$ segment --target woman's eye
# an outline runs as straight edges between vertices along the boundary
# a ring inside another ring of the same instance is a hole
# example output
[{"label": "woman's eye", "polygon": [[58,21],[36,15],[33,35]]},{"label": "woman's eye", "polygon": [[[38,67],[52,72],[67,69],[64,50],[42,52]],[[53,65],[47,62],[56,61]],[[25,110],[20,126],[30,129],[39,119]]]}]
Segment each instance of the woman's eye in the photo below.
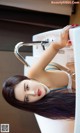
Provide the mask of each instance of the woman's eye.
[{"label": "woman's eye", "polygon": [[25,97],[25,102],[29,102],[29,101],[28,97]]},{"label": "woman's eye", "polygon": [[29,90],[28,84],[26,87],[27,90]]},{"label": "woman's eye", "polygon": [[29,86],[24,84],[24,90],[26,93],[26,90],[29,90]]}]

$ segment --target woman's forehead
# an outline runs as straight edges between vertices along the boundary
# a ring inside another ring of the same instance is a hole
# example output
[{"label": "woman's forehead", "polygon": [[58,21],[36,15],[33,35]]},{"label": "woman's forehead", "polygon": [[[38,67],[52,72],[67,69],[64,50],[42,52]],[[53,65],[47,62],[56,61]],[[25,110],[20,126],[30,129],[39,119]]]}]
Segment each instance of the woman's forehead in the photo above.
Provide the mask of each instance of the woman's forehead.
[{"label": "woman's forehead", "polygon": [[24,96],[24,85],[25,81],[22,81],[24,82],[19,82],[21,83],[17,84],[14,90],[15,98],[19,99],[17,100],[22,100],[23,102]]}]

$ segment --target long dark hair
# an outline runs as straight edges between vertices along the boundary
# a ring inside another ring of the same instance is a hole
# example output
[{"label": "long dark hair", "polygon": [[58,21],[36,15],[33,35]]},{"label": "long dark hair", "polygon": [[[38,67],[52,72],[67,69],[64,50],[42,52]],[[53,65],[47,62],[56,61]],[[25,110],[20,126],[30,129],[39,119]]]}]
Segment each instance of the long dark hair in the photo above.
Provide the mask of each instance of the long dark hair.
[{"label": "long dark hair", "polygon": [[17,75],[12,77],[11,77],[6,80],[3,85],[3,88],[2,93],[6,101],[10,104],[15,107],[26,111],[30,111],[31,112],[36,113],[45,117],[53,119],[74,119],[75,115],[75,93],[67,93],[52,91],[45,96],[40,100],[35,102],[30,103],[26,103],[18,100],[15,98],[14,91],[15,85],[16,85],[23,80],[28,79],[29,79],[28,77],[19,75]]}]

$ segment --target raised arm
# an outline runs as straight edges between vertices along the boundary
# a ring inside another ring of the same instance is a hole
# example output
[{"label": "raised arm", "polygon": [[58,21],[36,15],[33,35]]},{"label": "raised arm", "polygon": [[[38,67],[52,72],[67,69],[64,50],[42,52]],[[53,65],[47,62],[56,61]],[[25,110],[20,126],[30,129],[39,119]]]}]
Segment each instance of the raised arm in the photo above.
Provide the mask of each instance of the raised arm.
[{"label": "raised arm", "polygon": [[68,46],[68,37],[69,29],[72,27],[69,25],[65,27],[64,27],[61,32],[60,35],[60,41],[52,42],[49,47],[45,50],[39,60],[36,62],[35,63],[31,68],[28,74],[30,77],[33,75],[35,76],[36,75],[42,72],[42,70],[43,72],[45,68],[51,61],[55,56],[59,50],[60,49],[66,46],[67,44]]}]

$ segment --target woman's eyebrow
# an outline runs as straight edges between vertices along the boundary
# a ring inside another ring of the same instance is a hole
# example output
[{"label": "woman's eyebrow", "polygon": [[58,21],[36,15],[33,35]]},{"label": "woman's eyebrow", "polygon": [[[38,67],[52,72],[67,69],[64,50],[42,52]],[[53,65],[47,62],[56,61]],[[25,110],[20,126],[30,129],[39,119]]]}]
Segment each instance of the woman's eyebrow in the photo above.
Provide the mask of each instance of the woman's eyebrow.
[{"label": "woman's eyebrow", "polygon": [[26,86],[24,82],[24,91],[26,91]]}]

